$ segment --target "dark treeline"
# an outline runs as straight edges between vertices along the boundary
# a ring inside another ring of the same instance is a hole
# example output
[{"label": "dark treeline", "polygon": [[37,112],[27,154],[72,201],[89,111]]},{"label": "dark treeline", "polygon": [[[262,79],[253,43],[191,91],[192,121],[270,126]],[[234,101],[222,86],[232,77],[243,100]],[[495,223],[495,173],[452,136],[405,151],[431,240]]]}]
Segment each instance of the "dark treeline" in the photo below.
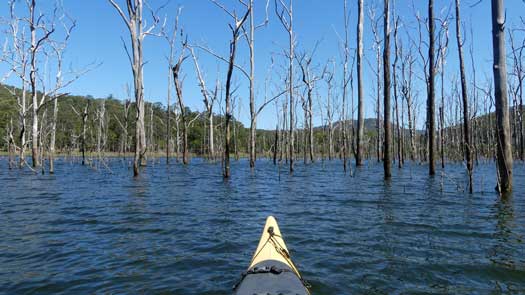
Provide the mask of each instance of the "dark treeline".
[{"label": "dark treeline", "polygon": [[[83,113],[87,107],[85,150],[95,156],[98,152],[122,155],[134,152],[134,137],[135,121],[133,117],[136,105],[129,100],[120,100],[113,97],[101,98],[68,95],[61,98],[59,105],[62,111],[58,113],[56,136],[56,148],[59,153],[78,156],[82,149]],[[209,120],[205,112],[193,111],[186,107],[185,114],[189,122],[188,137],[189,152],[194,155],[214,159],[221,158],[224,116],[214,114],[214,137],[217,145],[215,155],[210,155],[209,144]],[[447,161],[460,162],[464,160],[463,145],[462,111],[460,103],[456,96],[445,102],[450,107],[444,117],[444,128],[439,130],[439,141],[443,143],[438,146],[440,165],[444,166]],[[493,108],[489,99],[482,99],[483,114],[470,119],[472,147],[475,163],[495,158],[495,113],[486,114]],[[395,132],[392,136],[393,147],[394,162],[402,166],[405,161],[428,162],[425,130],[409,130],[400,125],[399,133]],[[145,118],[147,149],[154,156],[162,156],[166,150],[166,136],[167,108],[161,103],[145,103]],[[314,138],[313,145],[314,161],[321,159],[334,159],[343,157],[342,140],[342,121],[335,121],[331,127],[327,125],[313,127]],[[8,89],[20,91],[20,89],[1,84],[0,91],[0,124],[8,127],[0,129],[0,149],[7,151],[10,137],[18,146],[19,142],[20,127],[13,122],[17,116],[16,101]],[[273,159],[275,151],[277,161],[288,161],[288,153],[283,147],[285,143],[283,133],[275,130],[257,130],[257,156]],[[380,160],[383,152],[380,148],[380,158],[376,159],[377,123],[375,118],[364,119],[363,155],[365,159]],[[233,146],[232,154],[236,157],[247,157],[249,150],[249,129],[240,122],[234,119]],[[181,115],[176,106],[172,106],[171,125],[171,151],[175,157],[182,157],[182,148]],[[310,161],[309,130],[298,127],[295,152],[301,160]],[[520,142],[519,128],[513,124],[513,148],[515,157],[520,158]],[[43,118],[43,156],[49,145],[50,121]],[[347,123],[351,133],[357,129],[357,121]],[[350,148],[352,154],[357,154],[354,142]],[[333,136],[332,147],[329,146],[329,131]],[[51,112],[51,106],[47,106],[44,112]],[[512,107],[510,113],[518,113]],[[413,133],[413,147],[410,139]],[[395,123],[393,129],[398,129]]]},{"label": "dark treeline", "polygon": [[[59,153],[77,155],[82,149],[82,141],[84,114],[86,109],[86,124],[85,151],[91,153],[103,153],[122,154],[134,152],[135,128],[135,120],[133,116],[136,110],[136,104],[128,100],[118,100],[110,96],[106,98],[95,98],[88,96],[66,96],[60,98],[56,132],[56,148]],[[145,102],[145,118],[147,151],[152,154],[159,154],[166,150],[166,124],[167,120],[166,107],[160,103],[151,103]],[[17,111],[16,100],[10,92],[21,89],[5,85],[0,85],[0,123],[7,127],[0,129],[0,135],[2,139],[0,147],[7,152],[10,137],[18,147],[21,127],[14,121],[17,117]],[[189,123],[188,138],[188,144],[191,153],[201,156],[209,157],[207,114],[186,108],[184,113]],[[181,153],[182,136],[180,128],[181,115],[175,106],[172,106],[173,113],[171,119],[171,137],[173,142],[169,145],[173,153]],[[247,151],[247,142],[248,130],[238,121],[233,119],[235,127],[235,141],[239,143],[235,152],[243,156]],[[44,156],[49,146],[50,120],[41,119],[43,140],[42,151]],[[261,132],[259,140],[262,148],[268,149],[273,139],[273,132]],[[214,115],[216,134],[215,136],[219,143],[222,135],[220,131],[225,117],[218,115]],[[43,113],[50,113],[53,106],[49,105],[42,110]],[[29,117],[28,123],[32,124]]]}]

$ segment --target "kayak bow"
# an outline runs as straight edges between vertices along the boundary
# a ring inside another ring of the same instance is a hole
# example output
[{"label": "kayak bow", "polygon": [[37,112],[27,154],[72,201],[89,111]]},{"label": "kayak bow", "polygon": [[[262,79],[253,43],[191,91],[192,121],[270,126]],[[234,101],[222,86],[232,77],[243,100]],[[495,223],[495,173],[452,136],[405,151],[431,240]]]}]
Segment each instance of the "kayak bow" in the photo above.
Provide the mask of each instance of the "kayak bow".
[{"label": "kayak bow", "polygon": [[293,263],[274,216],[269,216],[267,220],[257,248],[253,256],[247,271],[243,273],[240,281],[234,288],[234,295],[273,294],[280,294],[309,295],[308,286]]}]

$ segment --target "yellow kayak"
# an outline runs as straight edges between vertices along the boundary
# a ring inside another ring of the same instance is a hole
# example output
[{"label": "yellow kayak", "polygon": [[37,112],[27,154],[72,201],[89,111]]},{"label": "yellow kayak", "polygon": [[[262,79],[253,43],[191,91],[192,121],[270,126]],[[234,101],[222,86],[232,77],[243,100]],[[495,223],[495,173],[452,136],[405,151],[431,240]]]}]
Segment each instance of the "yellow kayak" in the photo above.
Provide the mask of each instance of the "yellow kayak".
[{"label": "yellow kayak", "polygon": [[297,268],[292,261],[288,250],[281,234],[278,224],[273,216],[269,216],[266,221],[260,240],[247,271],[243,273],[240,282],[234,288],[234,295],[273,294],[280,294],[309,295],[308,285],[299,272]]}]

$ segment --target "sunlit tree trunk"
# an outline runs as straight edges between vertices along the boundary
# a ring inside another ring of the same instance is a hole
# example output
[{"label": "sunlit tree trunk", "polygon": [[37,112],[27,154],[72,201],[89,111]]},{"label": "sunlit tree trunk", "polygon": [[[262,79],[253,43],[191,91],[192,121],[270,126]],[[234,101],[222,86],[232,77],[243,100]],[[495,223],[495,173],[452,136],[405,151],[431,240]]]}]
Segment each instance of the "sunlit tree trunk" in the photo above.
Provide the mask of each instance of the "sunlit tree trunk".
[{"label": "sunlit tree trunk", "polygon": [[510,192],[512,190],[513,174],[513,165],[512,150],[510,142],[510,130],[509,113],[507,93],[506,51],[505,44],[505,21],[504,0],[491,0],[492,6],[492,28],[493,50],[493,62],[494,88],[496,111],[496,118],[497,124],[496,128],[497,148],[498,190],[502,193]]},{"label": "sunlit tree trunk", "polygon": [[358,13],[357,36],[357,69],[358,91],[358,110],[357,135],[356,142],[357,146],[356,157],[356,166],[363,166],[363,151],[364,129],[364,101],[363,78],[362,60],[363,58],[363,32],[364,24],[363,26],[364,18],[364,0],[358,0]]},{"label": "sunlit tree trunk", "polygon": [[459,59],[460,65],[461,87],[461,92],[463,108],[463,114],[464,150],[467,167],[467,171],[469,175],[469,192],[472,193],[473,191],[473,174],[472,147],[470,133],[470,124],[469,109],[467,91],[467,86],[463,53],[463,41],[461,36],[460,9],[460,0],[455,0],[456,12],[456,35]]},{"label": "sunlit tree trunk", "polygon": [[295,105],[294,100],[294,71],[295,37],[293,29],[293,0],[289,0],[289,5],[287,6],[283,1],[285,0],[279,0],[280,5],[282,10],[279,13],[279,7],[275,6],[276,13],[281,23],[288,34],[289,47],[288,58],[289,65],[288,66],[288,76],[289,98],[289,134],[288,138],[289,162],[289,169],[290,173],[294,173],[294,165],[295,149],[294,145],[295,141],[294,136],[295,118],[294,109]]},{"label": "sunlit tree trunk", "polygon": [[401,155],[402,151],[401,146],[401,129],[399,117],[398,93],[397,82],[397,63],[400,55],[399,51],[398,42],[398,38],[397,36],[399,24],[399,18],[395,20],[394,31],[394,37],[395,53],[394,62],[392,67],[393,71],[392,75],[393,77],[393,85],[394,95],[395,107],[394,105],[395,112],[395,116],[397,136],[397,151],[398,168],[402,168],[402,162]]},{"label": "sunlit tree trunk", "polygon": [[135,147],[134,164],[133,166],[134,176],[140,175],[139,166],[147,165],[146,154],[147,150],[144,120],[145,111],[144,104],[144,94],[143,71],[144,64],[143,57],[143,43],[145,36],[151,32],[159,21],[158,17],[153,16],[154,22],[145,32],[143,20],[143,8],[144,4],[143,0],[127,0],[127,10],[128,14],[126,15],[119,5],[113,0],[108,0],[117,11],[126,25],[130,34],[131,44],[132,49],[130,55],[134,85],[134,92],[136,107]]}]

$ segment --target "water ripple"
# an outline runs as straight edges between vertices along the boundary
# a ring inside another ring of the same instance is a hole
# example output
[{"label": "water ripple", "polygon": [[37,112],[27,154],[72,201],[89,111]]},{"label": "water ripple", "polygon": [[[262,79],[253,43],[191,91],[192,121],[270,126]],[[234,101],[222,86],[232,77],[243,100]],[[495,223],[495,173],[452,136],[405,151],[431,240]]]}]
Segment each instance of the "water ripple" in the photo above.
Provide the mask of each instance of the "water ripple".
[{"label": "water ripple", "polygon": [[523,165],[516,165],[514,196],[502,201],[494,192],[493,165],[476,166],[476,194],[469,195],[457,190],[457,183],[464,184],[466,176],[461,165],[448,165],[445,176],[428,177],[425,166],[411,165],[401,170],[394,169],[392,182],[382,180],[382,166],[374,163],[355,170],[354,177],[343,173],[341,161],[320,162],[306,166],[298,164],[294,176],[288,175],[285,167],[276,167],[266,160],[260,160],[255,171],[250,170],[245,160],[232,163],[232,179],[224,182],[220,173],[220,164],[210,164],[197,158],[187,167],[158,163],[148,166],[140,178],[133,179],[124,160],[114,159],[109,162],[114,175],[61,161],[57,163],[56,176],[34,175],[23,170],[0,171],[0,293],[11,294],[231,294],[231,288],[247,265],[256,246],[265,217],[271,214],[277,217],[294,259],[313,287],[313,294],[401,294],[414,293],[437,294],[470,294],[474,293],[509,294],[525,293],[525,189]]}]

